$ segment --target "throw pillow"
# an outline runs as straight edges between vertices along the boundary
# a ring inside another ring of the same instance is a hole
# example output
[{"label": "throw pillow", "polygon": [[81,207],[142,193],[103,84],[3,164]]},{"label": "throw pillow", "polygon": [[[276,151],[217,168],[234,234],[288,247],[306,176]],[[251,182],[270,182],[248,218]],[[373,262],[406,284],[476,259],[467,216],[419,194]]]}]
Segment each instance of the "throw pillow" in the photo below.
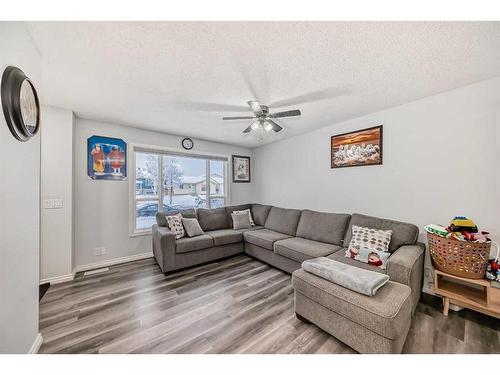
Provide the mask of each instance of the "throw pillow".
[{"label": "throw pillow", "polygon": [[169,216],[166,216],[167,224],[170,230],[175,234],[175,239],[179,239],[185,236],[185,233],[184,228],[182,222],[182,216],[179,212],[178,214]]},{"label": "throw pillow", "polygon": [[[250,224],[252,227],[256,225],[255,224],[252,217],[250,209],[244,209],[246,210],[236,211],[231,212],[236,214],[243,213],[248,213],[249,220]],[[235,227],[234,229],[236,229]]]},{"label": "throw pillow", "polygon": [[201,235],[205,234],[204,233],[197,219],[195,218],[186,218],[182,217],[182,223],[184,227],[186,233],[188,237],[193,237]]},{"label": "throw pillow", "polygon": [[392,230],[380,230],[353,225],[352,228],[352,238],[348,248],[345,253],[345,257],[347,257],[385,269],[385,264],[390,255],[389,250],[389,246],[392,234]]},{"label": "throw pillow", "polygon": [[251,228],[252,226],[250,222],[248,213],[247,212],[243,212],[237,213],[234,212],[230,215],[232,216],[233,224],[233,229],[237,230],[238,229],[242,229]]}]

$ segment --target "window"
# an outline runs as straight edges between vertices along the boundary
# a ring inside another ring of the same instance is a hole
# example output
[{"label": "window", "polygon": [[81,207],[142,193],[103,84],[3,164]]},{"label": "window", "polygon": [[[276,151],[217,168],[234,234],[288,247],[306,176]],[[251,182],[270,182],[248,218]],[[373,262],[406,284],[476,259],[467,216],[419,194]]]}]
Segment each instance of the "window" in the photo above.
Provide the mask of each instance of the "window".
[{"label": "window", "polygon": [[216,208],[225,206],[227,201],[226,190],[227,158],[177,153],[159,150],[151,150],[135,148],[133,154],[135,165],[134,184],[135,188],[132,205],[133,209],[133,233],[146,233],[150,231],[152,225],[156,223],[156,215],[157,211],[170,212],[176,212],[180,210],[191,208]]}]

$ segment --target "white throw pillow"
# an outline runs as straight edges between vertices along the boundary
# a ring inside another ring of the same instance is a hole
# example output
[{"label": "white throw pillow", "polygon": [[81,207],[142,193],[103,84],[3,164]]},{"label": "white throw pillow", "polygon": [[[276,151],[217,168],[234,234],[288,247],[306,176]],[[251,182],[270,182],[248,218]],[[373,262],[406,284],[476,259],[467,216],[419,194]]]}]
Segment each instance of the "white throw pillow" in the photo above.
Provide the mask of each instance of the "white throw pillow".
[{"label": "white throw pillow", "polygon": [[185,231],[182,222],[182,215],[179,213],[175,215],[166,216],[166,218],[167,224],[169,228],[174,234],[176,239],[179,239],[185,236]]},{"label": "white throw pillow", "polygon": [[353,225],[352,228],[352,238],[348,248],[345,253],[345,256],[368,264],[376,266],[382,269],[386,269],[386,262],[390,255],[389,250],[389,246],[392,234],[392,230],[380,230]]},{"label": "white throw pillow", "polygon": [[255,224],[252,217],[250,209],[246,209],[244,210],[236,211],[232,211],[233,214],[248,213],[249,219],[250,224],[252,227],[256,225]]},{"label": "white throw pillow", "polygon": [[237,230],[240,229],[244,229],[251,228],[251,226],[248,214],[246,212],[242,212],[238,213],[233,212],[231,215],[232,217],[233,225],[233,229]]}]

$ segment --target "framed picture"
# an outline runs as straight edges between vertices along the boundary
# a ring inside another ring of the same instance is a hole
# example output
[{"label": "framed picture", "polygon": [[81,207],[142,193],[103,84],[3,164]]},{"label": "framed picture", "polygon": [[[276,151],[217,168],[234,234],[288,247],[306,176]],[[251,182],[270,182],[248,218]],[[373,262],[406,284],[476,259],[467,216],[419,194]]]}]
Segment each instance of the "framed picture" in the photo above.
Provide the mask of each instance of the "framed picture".
[{"label": "framed picture", "polygon": [[378,126],[351,132],[337,135],[331,137],[331,168],[336,168],[360,166],[377,165],[382,164],[383,138],[382,125]]},{"label": "framed picture", "polygon": [[244,156],[232,155],[232,168],[233,182],[238,183],[249,183],[251,178],[250,175],[250,157]]},{"label": "framed picture", "polygon": [[94,136],[87,138],[87,173],[89,178],[95,180],[124,180],[127,176],[127,149],[126,144],[122,139],[98,136]]}]

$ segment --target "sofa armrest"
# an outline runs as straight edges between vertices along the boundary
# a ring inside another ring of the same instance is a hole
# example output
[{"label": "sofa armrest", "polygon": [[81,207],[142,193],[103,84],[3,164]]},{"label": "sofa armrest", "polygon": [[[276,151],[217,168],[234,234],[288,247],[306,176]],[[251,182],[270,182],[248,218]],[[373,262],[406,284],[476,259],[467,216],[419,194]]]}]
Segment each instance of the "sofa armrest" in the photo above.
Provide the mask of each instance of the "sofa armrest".
[{"label": "sofa armrest", "polygon": [[418,243],[414,245],[404,245],[397,249],[389,258],[387,264],[387,273],[392,281],[398,282],[407,285],[411,288],[412,293],[413,311],[414,311],[419,301],[422,287],[425,245],[421,243]]},{"label": "sofa armrest", "polygon": [[161,268],[162,272],[167,272],[173,270],[175,267],[175,234],[167,227],[159,226],[155,224],[152,228],[152,239],[153,253],[157,262]]}]

